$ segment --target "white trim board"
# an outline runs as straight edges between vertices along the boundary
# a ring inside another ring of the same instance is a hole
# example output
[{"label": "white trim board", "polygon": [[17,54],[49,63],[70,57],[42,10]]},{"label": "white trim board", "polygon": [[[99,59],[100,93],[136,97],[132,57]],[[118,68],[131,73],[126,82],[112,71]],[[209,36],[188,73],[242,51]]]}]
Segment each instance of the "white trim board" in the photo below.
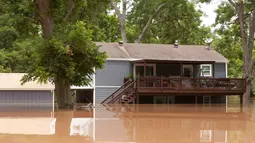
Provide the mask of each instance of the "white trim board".
[{"label": "white trim board", "polygon": [[122,86],[95,86],[95,88],[120,88]]},{"label": "white trim board", "polygon": [[[145,59],[141,59],[129,58],[107,58],[106,61],[132,61],[143,60]],[[214,60],[216,64],[217,63],[229,63],[229,61],[219,60]],[[184,61],[194,61],[192,60],[181,60]],[[174,59],[176,60],[172,60],[174,61],[178,61],[178,59]],[[202,60],[199,61],[202,62]],[[194,60],[197,61],[199,60]],[[156,58],[155,60],[157,60]]]},{"label": "white trim board", "polygon": [[32,91],[51,91],[55,89],[56,88],[0,88],[0,91],[29,91],[27,92]]},{"label": "white trim board", "polygon": [[106,120],[122,120],[118,118],[101,118],[99,117],[94,119],[97,121],[103,120],[101,121]]},{"label": "white trim board", "polygon": [[94,89],[94,87],[71,87],[71,89]]},{"label": "white trim board", "polygon": [[141,60],[143,59],[139,59],[127,58],[107,58],[106,61],[132,61]]}]

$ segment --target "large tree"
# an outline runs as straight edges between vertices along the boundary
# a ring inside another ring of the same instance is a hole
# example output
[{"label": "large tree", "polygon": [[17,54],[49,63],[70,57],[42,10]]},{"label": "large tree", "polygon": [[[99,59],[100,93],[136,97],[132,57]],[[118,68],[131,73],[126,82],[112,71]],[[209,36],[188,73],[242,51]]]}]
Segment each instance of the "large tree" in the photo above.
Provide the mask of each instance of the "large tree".
[{"label": "large tree", "polygon": [[[15,56],[23,55],[27,54],[27,58],[23,57],[25,64],[27,74],[22,79],[23,83],[33,80],[39,80],[39,82],[53,82],[55,85],[55,91],[60,108],[61,107],[70,102],[70,85],[88,85],[91,80],[91,76],[94,72],[94,68],[102,68],[104,62],[107,54],[99,52],[98,47],[95,45],[94,40],[105,36],[98,30],[100,25],[99,18],[106,12],[109,1],[105,0],[85,0],[81,1],[69,0],[40,0],[30,1],[22,0],[14,1],[0,0],[0,4],[3,4],[0,12],[0,18],[6,20],[6,22],[0,22],[0,30],[4,31],[0,36],[5,37],[3,44],[0,47],[2,49],[0,55],[0,59],[5,59],[0,67],[0,70],[17,69],[21,71],[20,67],[17,67],[17,61]],[[16,48],[18,52],[16,54],[14,48]],[[1,54],[3,51],[6,54]]]},{"label": "large tree", "polygon": [[173,43],[176,39],[182,44],[204,44],[204,40],[210,37],[210,28],[201,26],[201,22],[202,12],[195,8],[195,3],[191,2],[187,0],[142,0],[110,0],[111,7],[114,10],[119,22],[122,39],[124,42],[147,43]]},{"label": "large tree", "polygon": [[[218,10],[218,13],[226,13],[224,14],[218,15],[218,19],[221,20],[221,25],[227,27],[225,26],[237,25],[239,29],[238,33],[240,34],[241,45],[240,47],[242,51],[243,65],[243,77],[246,78],[246,90],[243,96],[244,98],[243,102],[245,105],[249,104],[250,100],[251,93],[252,87],[253,74],[253,70],[255,62],[255,59],[253,55],[254,45],[255,20],[255,1],[253,0],[229,0],[227,1],[223,1],[222,4]],[[203,2],[209,2],[212,0],[200,0]]]}]

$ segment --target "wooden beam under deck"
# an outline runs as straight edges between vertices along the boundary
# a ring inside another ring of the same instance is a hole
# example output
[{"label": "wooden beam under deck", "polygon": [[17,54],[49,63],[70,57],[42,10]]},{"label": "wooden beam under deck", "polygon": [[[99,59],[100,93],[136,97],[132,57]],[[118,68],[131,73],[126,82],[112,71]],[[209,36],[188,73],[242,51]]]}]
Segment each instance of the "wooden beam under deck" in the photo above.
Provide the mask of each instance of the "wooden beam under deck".
[{"label": "wooden beam under deck", "polygon": [[172,95],[176,96],[181,95],[202,96],[206,94],[207,95],[240,95],[244,93],[241,91],[219,91],[203,90],[198,91],[196,90],[177,90],[162,88],[164,89],[158,88],[159,89],[153,88],[139,88],[138,87],[137,92],[140,95],[145,95],[143,94],[149,95],[147,94],[158,95],[167,95],[171,96]]}]

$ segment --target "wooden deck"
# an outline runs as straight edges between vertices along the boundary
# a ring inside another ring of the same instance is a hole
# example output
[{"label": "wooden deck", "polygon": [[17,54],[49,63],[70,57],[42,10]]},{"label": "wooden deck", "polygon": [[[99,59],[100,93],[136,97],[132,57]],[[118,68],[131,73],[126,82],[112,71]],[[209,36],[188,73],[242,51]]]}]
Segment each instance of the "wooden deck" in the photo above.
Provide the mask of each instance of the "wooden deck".
[{"label": "wooden deck", "polygon": [[245,79],[229,78],[188,78],[178,77],[180,78],[172,77],[137,77],[136,81],[136,85],[137,93],[142,94],[165,94],[172,95],[170,94],[179,95],[206,95],[204,94],[211,95],[242,95],[245,91],[246,83]]}]

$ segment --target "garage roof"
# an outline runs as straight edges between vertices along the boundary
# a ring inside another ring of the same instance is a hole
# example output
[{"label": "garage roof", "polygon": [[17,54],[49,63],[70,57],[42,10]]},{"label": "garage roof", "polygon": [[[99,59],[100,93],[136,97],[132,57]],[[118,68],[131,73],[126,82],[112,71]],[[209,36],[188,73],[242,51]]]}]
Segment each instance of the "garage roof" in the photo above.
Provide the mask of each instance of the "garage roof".
[{"label": "garage roof", "polygon": [[36,82],[38,81],[34,81],[28,82],[23,85],[22,86],[20,81],[21,79],[25,74],[23,73],[0,73],[0,90],[54,90],[54,85],[50,83],[46,84],[41,84]]}]

